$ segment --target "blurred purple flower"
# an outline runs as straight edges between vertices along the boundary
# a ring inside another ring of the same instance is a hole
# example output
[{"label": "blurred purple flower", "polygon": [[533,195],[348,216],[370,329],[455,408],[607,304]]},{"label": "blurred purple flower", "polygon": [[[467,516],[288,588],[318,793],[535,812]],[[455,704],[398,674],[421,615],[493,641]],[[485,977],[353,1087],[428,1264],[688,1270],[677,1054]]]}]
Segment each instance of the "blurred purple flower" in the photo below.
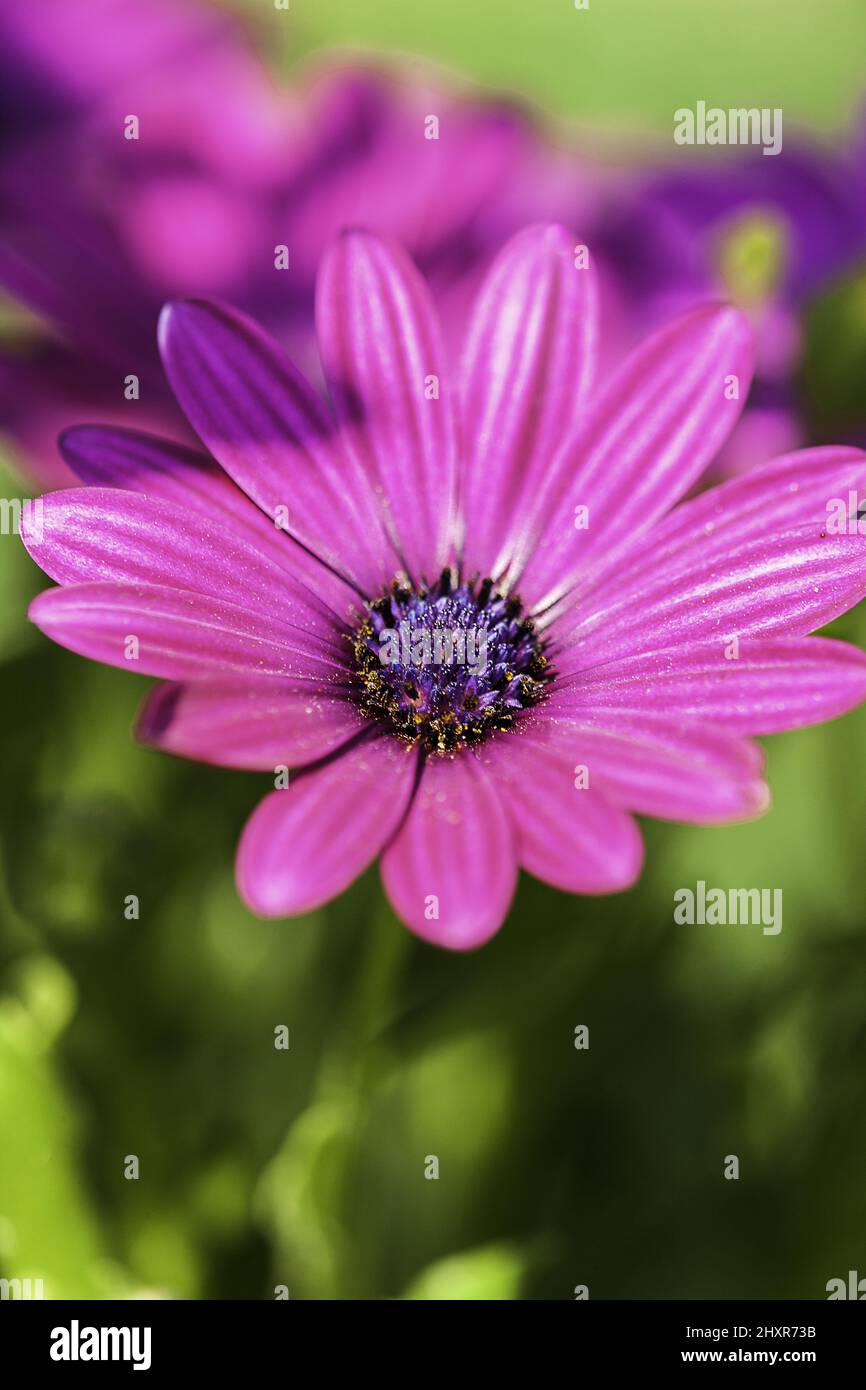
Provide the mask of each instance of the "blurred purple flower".
[{"label": "blurred purple flower", "polygon": [[[161,304],[176,296],[204,295],[228,298],[261,321],[312,369],[315,349],[309,329],[316,263],[327,240],[345,225],[366,225],[391,234],[408,247],[433,285],[449,332],[457,334],[480,270],[512,231],[537,216],[563,216],[586,225],[595,186],[578,168],[538,142],[531,122],[504,103],[474,100],[355,68],[323,71],[290,91],[273,85],[234,24],[207,6],[161,0],[143,7],[116,0],[48,0],[35,10],[29,0],[6,0],[0,19],[4,113],[0,161],[0,283],[48,326],[27,325],[14,349],[0,355],[0,423],[24,450],[44,483],[69,480],[54,443],[59,429],[74,420],[129,423],[187,437],[159,370],[152,333]],[[133,406],[123,400],[126,375],[140,378],[140,398]],[[139,140],[124,139],[124,119],[133,113],[139,120]],[[425,117],[436,112],[440,138],[425,140]],[[275,246],[288,246],[290,270],[275,268]]]},{"label": "blurred purple flower", "polygon": [[719,150],[654,171],[640,179],[598,229],[598,240],[623,295],[629,316],[649,327],[717,292],[734,300],[748,312],[756,335],[756,375],[746,417],[718,464],[724,473],[736,473],[783,450],[801,445],[804,435],[795,383],[801,355],[802,318],[810,301],[866,261],[866,146],[862,138],[847,139],[840,150],[818,147],[803,137],[789,139],[779,156],[767,158],[759,149],[742,149],[727,155]]},{"label": "blurred purple flower", "polygon": [[[748,738],[833,718],[866,699],[866,655],[847,644],[807,635],[848,609],[866,593],[866,542],[852,513],[843,529],[828,526],[828,500],[858,495],[866,477],[866,455],[848,448],[801,451],[681,503],[732,431],[751,377],[751,330],[739,311],[708,305],[668,323],[631,354],[600,393],[591,390],[598,345],[595,274],[564,227],[534,226],[515,236],[497,256],[473,308],[459,374],[452,374],[428,287],[402,249],[366,232],[345,233],[326,250],[318,277],[316,313],[321,360],[335,413],[271,339],[239,312],[201,301],[173,304],[161,318],[161,355],[173,390],[209,456],[136,433],[77,427],[64,437],[65,458],[88,487],[50,494],[23,529],[30,554],[60,586],[37,597],[30,617],[54,641],[98,661],[166,679],[146,702],[138,731],[147,743],[177,754],[243,769],[300,771],[256,808],[242,836],[237,869],[240,892],[256,913],[279,916],[308,912],[337,894],[381,854],[384,885],[396,912],[418,936],[457,950],[482,945],[507,915],[519,868],[572,893],[605,893],[628,887],[641,871],[642,844],[633,813],[705,824],[754,817],[768,805],[761,750]],[[442,629],[472,635],[484,661],[428,660]]]}]

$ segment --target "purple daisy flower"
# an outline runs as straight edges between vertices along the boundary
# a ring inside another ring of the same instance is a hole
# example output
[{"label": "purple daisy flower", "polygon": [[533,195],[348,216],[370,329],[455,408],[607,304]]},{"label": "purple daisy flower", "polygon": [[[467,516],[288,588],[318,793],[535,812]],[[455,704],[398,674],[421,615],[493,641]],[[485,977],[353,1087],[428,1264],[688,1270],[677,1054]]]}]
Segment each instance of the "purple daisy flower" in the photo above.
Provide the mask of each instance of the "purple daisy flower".
[{"label": "purple daisy flower", "polygon": [[291,777],[257,806],[242,835],[236,872],[242,897],[259,915],[302,914],[336,895],[378,857],[393,908],[417,935],[455,950],[480,946],[503,924],[520,867],[567,892],[598,894],[634,883],[643,859],[636,814],[705,824],[755,817],[768,805],[761,750],[748,738],[835,717],[866,699],[866,654],[813,633],[866,593],[866,540],[856,525],[828,526],[828,502],[860,494],[866,456],[848,447],[800,451],[682,502],[733,428],[750,383],[752,335],[742,314],[724,306],[702,307],[666,325],[633,353],[599,394],[590,390],[598,337],[594,272],[564,227],[535,225],[516,235],[496,258],[474,306],[458,376],[449,376],[428,286],[401,248],[362,230],[344,233],[326,250],[317,281],[317,331],[332,412],[276,344],[242,314],[211,302],[179,302],[164,310],[158,338],[169,383],[209,455],[133,432],[76,426],[62,440],[65,459],[88,486],[46,496],[25,530],[32,557],[60,585],[35,599],[30,617],[53,640],[92,659],[163,678],[146,701],[138,730],[144,741],[173,754]]}]

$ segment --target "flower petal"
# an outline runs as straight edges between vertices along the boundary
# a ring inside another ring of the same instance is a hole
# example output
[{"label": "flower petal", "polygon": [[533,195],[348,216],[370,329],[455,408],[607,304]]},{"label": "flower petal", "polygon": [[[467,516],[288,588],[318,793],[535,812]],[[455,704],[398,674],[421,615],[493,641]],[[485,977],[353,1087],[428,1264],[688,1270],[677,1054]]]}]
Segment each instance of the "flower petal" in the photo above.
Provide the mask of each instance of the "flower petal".
[{"label": "flower petal", "polygon": [[314,590],[336,613],[343,615],[358,599],[355,591],[259,509],[208,454],[142,432],[95,425],[81,425],[65,430],[58,445],[71,470],[88,486],[114,486],[161,498],[201,513],[225,529],[251,543]]},{"label": "flower petal", "polygon": [[456,475],[455,429],[437,321],[426,284],[401,248],[367,232],[351,231],[337,238],[323,254],[317,281],[316,316],[320,352],[340,425],[345,451],[372,482],[395,552],[413,578],[435,578],[449,558],[454,522]]},{"label": "flower petal", "polygon": [[[707,306],[688,313],[661,329],[631,354],[594,405],[578,433],[564,444],[548,471],[544,487],[524,525],[509,578],[510,588],[518,582],[526,599],[535,607],[547,606],[562,597],[576,583],[592,555],[627,548],[685,494],[712,459],[736,423],[747,393],[752,371],[751,331],[744,315],[730,308]],[[576,526],[577,506],[587,507],[586,525]],[[732,377],[738,382],[734,397]]]},{"label": "flower petal", "polygon": [[557,637],[566,649],[555,659],[561,678],[606,662],[703,641],[715,641],[721,651],[735,635],[739,640],[757,635],[805,635],[846,611],[866,594],[866,536],[827,534],[824,522],[766,538],[759,535],[705,562],[696,546],[683,555],[682,561],[646,578],[642,590],[611,598],[574,609],[557,624]]},{"label": "flower petal", "polygon": [[244,829],[238,849],[236,876],[240,894],[253,911],[262,916],[288,916],[310,911],[343,891],[378,855],[399,824],[411,796],[417,769],[417,754],[388,738],[362,740],[321,766],[302,773],[285,788],[269,794],[253,812]]},{"label": "flower petal", "polygon": [[654,711],[631,712],[608,709],[598,713],[596,720],[575,718],[564,699],[555,693],[530,726],[534,737],[561,748],[574,767],[587,768],[589,783],[617,805],[648,816],[691,823],[723,823],[752,818],[764,812],[769,804],[769,792],[762,776],[764,761],[761,747],[732,732],[696,724],[679,723]]},{"label": "flower petal", "polygon": [[584,673],[560,695],[576,718],[602,724],[610,708],[633,713],[636,719],[646,710],[658,711],[673,721],[708,721],[749,734],[771,734],[831,719],[851,710],[866,700],[866,653],[846,643],[817,637],[747,639],[729,656],[721,643],[690,645],[604,665]]},{"label": "flower petal", "polygon": [[575,266],[575,236],[560,225],[539,225],[526,228],[511,239],[496,258],[482,286],[469,328],[462,366],[462,444],[464,457],[461,500],[466,532],[464,553],[466,569],[495,577],[505,569],[513,551],[515,535],[539,489],[560,443],[573,431],[594,364],[597,332],[597,293],[594,268]]},{"label": "flower petal", "polygon": [[797,451],[751,469],[747,474],[720,484],[679,505],[627,554],[616,557],[609,578],[604,558],[592,578],[596,582],[604,569],[606,586],[620,598],[643,590],[648,572],[657,577],[664,571],[677,572],[691,554],[697,563],[705,563],[751,538],[757,540],[815,522],[828,527],[833,510],[840,504],[856,518],[857,502],[866,486],[866,452],[849,447],[824,447]]},{"label": "flower petal", "polygon": [[325,406],[276,343],[247,317],[222,305],[187,300],[166,306],[159,321],[159,342],[166,373],[179,402],[196,432],[241,489],[265,512],[320,559],[368,593],[376,592],[391,575],[373,495],[361,471],[340,453],[334,423]]},{"label": "flower petal", "polygon": [[280,766],[299,767],[325,757],[364,729],[364,722],[347,691],[330,690],[307,681],[269,679],[212,682],[160,683],[148,694],[135,731],[139,740],[168,753],[221,766],[260,771],[273,770]]},{"label": "flower petal", "polygon": [[285,622],[315,633],[341,658],[344,648],[336,616],[318,597],[288,571],[229,528],[187,507],[117,488],[82,487],[48,494],[24,517],[20,534],[31,556],[50,577],[63,586],[106,581],[171,587],[224,600],[270,616],[275,626]]},{"label": "flower petal", "polygon": [[567,746],[534,738],[529,731],[502,737],[480,749],[481,760],[492,775],[510,813],[518,838],[518,849],[521,866],[536,877],[568,892],[587,894],[611,893],[632,886],[640,872],[643,859],[642,839],[633,819],[593,787],[576,788],[576,762]]},{"label": "flower petal", "polygon": [[502,926],[516,885],[517,865],[514,831],[492,780],[473,756],[464,753],[451,760],[433,757],[426,762],[418,790],[405,822],[381,859],[383,884],[394,909],[411,930],[424,939],[449,949],[466,950],[480,946]]},{"label": "flower petal", "polygon": [[138,673],[178,680],[227,675],[300,677],[316,682],[343,682],[347,668],[336,660],[330,644],[323,643],[317,633],[253,610],[203,595],[163,586],[90,583],[44,591],[30,604],[29,617],[48,637],[80,655]]}]

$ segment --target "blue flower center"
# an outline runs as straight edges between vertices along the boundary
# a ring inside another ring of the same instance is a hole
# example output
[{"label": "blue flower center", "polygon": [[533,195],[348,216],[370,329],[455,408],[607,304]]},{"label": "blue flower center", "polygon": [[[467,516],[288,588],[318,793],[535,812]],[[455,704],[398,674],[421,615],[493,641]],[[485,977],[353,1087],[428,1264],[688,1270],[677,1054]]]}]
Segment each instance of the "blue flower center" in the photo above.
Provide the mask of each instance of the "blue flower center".
[{"label": "blue flower center", "polygon": [[480,583],[458,583],[451,569],[445,570],[435,586],[415,588],[396,580],[385,594],[367,605],[367,615],[354,639],[357,686],[362,709],[408,743],[420,743],[429,752],[444,754],[481,742],[490,732],[512,728],[518,712],[540,702],[553,673],[532,622],[523,616],[520,600],[496,591],[489,578]]}]

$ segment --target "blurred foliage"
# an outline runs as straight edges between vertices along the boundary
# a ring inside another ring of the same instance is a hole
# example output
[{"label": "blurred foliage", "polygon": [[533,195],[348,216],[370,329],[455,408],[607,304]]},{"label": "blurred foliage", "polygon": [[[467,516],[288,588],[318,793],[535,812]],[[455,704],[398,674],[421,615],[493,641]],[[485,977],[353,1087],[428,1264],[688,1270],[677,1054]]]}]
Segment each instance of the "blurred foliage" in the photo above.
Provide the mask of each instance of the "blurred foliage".
[{"label": "blurred foliage", "polygon": [[[822,1297],[827,1279],[863,1265],[866,1036],[862,851],[866,804],[866,710],[825,727],[767,741],[775,806],[761,822],[719,830],[647,825],[647,871],[635,891],[605,900],[574,899],[524,878],[504,932],[479,954],[453,957],[412,939],[392,918],[372,872],[328,908],[296,922],[258,923],[238,902],[231,877],[235,841],[266,779],[182,763],[137,748],[128,735],[145,683],[55,649],[26,625],[26,601],[43,583],[14,537],[0,536],[0,1158],[0,1276],[44,1278],[48,1295],[270,1298],[284,1284],[292,1297],[446,1299],[570,1298],[579,1282],[595,1297]],[[414,6],[292,0],[306,40],[358,37],[424,49],[484,78],[546,95],[558,110],[629,118],[716,91],[709,74],[740,73],[724,102],[753,99],[758,75],[816,120],[835,118],[850,93],[864,8],[841,0],[816,23],[814,6],[747,6],[759,45],[744,39],[745,4],[701,8],[702,43],[673,19],[686,5],[593,2],[588,15],[554,3]],[[803,390],[816,440],[862,427],[866,332],[863,283],[856,279],[836,288],[810,311]],[[774,938],[754,928],[673,926],[673,890],[697,881],[783,888],[784,929]],[[855,613],[836,628],[863,645],[866,616]],[[740,1155],[740,1182],[723,1181],[724,1155]],[[578,61],[588,33],[606,61]],[[126,895],[140,896],[140,920],[125,919]],[[290,1028],[289,1051],[274,1048],[274,1028]],[[590,1049],[574,1049],[577,1025],[589,1026]],[[130,1154],[141,1162],[138,1181],[123,1177]],[[430,1155],[439,1159],[438,1181],[424,1178]]]},{"label": "blurred foliage", "polygon": [[[861,1260],[866,1202],[863,1191],[866,943],[860,894],[866,788],[855,767],[866,751],[866,710],[827,727],[768,741],[776,806],[763,821],[720,830],[648,825],[648,870],[636,891],[610,899],[574,900],[525,878],[503,934],[479,954],[452,957],[414,940],[393,921],[373,873],[308,920],[257,923],[237,901],[230,873],[237,832],[261,789],[259,778],[184,764],[135,748],[128,736],[140,683],[42,644],[6,662],[2,683],[3,959],[0,1026],[0,1264],[6,1276],[43,1276],[52,1292],[268,1298],[283,1284],[292,1297],[565,1298],[581,1282],[597,1297],[821,1296],[826,1280]],[[673,889],[697,881],[782,887],[785,925],[777,938],[751,928],[674,927]],[[723,1157],[740,1155],[741,1181],[722,1180]],[[141,920],[124,919],[126,894],[141,896]],[[140,1157],[139,1181],[123,1178],[126,1155]],[[590,1027],[590,1049],[573,1048],[576,1025]],[[274,1049],[274,1028],[290,1027],[289,1051]],[[439,1181],[424,1179],[428,1156],[439,1158]]]}]

